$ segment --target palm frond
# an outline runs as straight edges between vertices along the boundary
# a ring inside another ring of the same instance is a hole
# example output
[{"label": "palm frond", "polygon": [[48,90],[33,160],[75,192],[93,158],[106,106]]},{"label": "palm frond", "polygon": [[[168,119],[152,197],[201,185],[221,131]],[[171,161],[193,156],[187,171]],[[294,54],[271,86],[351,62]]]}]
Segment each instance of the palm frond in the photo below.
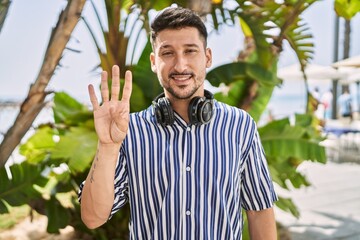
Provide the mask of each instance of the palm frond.
[{"label": "palm frond", "polygon": [[38,191],[36,186],[44,187],[48,181],[48,179],[42,176],[41,172],[43,171],[40,165],[33,165],[28,163],[25,161],[20,164],[15,164],[10,167],[11,176],[9,179],[5,168],[0,168],[0,213],[7,213],[8,211],[7,205],[14,206],[20,206],[28,203],[32,200],[39,198],[41,198],[41,193]]}]

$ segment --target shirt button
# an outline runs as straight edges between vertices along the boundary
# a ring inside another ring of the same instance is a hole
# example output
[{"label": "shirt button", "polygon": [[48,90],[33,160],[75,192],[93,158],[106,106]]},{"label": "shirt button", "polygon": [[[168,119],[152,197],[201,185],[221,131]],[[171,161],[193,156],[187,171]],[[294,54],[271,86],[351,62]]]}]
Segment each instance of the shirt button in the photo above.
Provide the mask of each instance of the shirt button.
[{"label": "shirt button", "polygon": [[186,169],[187,172],[190,172],[191,168],[190,166],[187,166]]},{"label": "shirt button", "polygon": [[190,210],[186,211],[186,215],[188,216],[192,213],[189,211]]},{"label": "shirt button", "polygon": [[187,126],[186,131],[191,131],[191,129],[192,128],[188,127]]}]

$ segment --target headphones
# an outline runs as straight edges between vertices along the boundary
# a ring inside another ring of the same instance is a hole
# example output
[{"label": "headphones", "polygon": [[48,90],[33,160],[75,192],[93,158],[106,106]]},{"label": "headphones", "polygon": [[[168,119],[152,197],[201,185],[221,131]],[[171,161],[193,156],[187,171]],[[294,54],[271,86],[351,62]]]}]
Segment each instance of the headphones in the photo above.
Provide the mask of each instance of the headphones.
[{"label": "headphones", "polygon": [[[190,124],[199,125],[208,123],[211,119],[213,114],[213,104],[214,106],[213,100],[214,98],[212,93],[206,90],[204,92],[204,97],[194,97],[190,102],[188,108],[188,113]],[[154,110],[154,114],[157,122],[164,126],[173,124],[175,120],[174,112],[171,106],[170,101],[166,98],[164,93],[162,93],[153,100],[152,105]]]}]

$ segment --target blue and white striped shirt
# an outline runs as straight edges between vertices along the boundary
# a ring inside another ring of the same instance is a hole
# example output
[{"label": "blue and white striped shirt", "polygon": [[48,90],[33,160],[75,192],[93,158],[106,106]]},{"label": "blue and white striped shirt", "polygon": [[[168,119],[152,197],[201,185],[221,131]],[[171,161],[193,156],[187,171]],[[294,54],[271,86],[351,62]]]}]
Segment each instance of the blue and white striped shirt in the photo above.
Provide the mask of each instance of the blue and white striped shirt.
[{"label": "blue and white striped shirt", "polygon": [[121,147],[115,177],[115,197],[111,216],[117,211],[129,200],[130,205],[131,217],[129,225],[130,231],[130,239],[241,239],[242,231],[242,208],[249,210],[260,210],[272,207],[273,203],[277,199],[267,167],[266,161],[255,123],[251,117],[244,111],[219,102],[214,100],[214,114],[212,120],[207,125],[189,126],[180,116],[176,114],[174,125],[164,127],[156,123],[152,107],[138,113],[131,114],[128,134]]}]

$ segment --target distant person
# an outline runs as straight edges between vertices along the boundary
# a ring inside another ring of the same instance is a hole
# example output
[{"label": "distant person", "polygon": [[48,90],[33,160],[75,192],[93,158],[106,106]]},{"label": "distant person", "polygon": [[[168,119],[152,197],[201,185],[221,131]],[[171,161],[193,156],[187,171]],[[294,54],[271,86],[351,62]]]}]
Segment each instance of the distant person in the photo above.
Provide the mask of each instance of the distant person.
[{"label": "distant person", "polygon": [[332,104],[333,98],[332,89],[330,88],[329,90],[324,93],[321,97],[320,102],[323,104],[324,108],[324,119],[331,119],[332,117]]},{"label": "distant person", "polygon": [[318,101],[319,104],[320,102],[320,92],[318,87],[315,87],[313,92],[311,93],[314,98]]},{"label": "distant person", "polygon": [[348,119],[351,121],[352,119],[352,100],[351,96],[349,92],[349,87],[347,86],[343,86],[342,94],[339,97],[337,101],[338,104],[340,117],[345,120]]}]

